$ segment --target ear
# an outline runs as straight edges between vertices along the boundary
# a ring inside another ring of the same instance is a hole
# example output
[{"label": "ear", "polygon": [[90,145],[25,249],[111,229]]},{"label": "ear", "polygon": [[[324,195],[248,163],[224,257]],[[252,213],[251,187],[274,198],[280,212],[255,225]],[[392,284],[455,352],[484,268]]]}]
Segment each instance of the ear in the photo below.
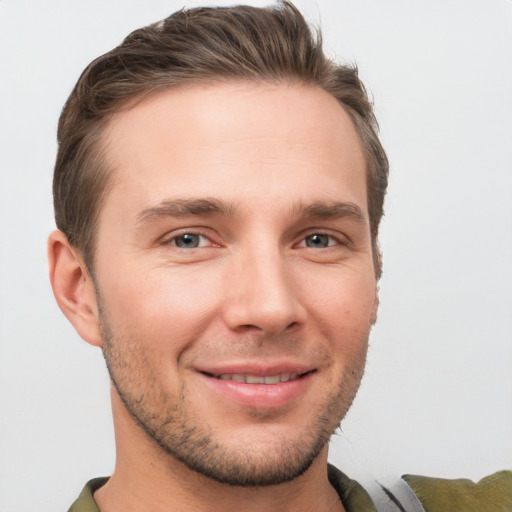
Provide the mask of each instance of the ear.
[{"label": "ear", "polygon": [[84,340],[92,345],[102,347],[98,318],[98,307],[94,284],[84,262],[76,249],[69,242],[65,234],[57,229],[49,235],[48,244],[49,276],[55,298],[61,310],[74,327],[78,333]]}]

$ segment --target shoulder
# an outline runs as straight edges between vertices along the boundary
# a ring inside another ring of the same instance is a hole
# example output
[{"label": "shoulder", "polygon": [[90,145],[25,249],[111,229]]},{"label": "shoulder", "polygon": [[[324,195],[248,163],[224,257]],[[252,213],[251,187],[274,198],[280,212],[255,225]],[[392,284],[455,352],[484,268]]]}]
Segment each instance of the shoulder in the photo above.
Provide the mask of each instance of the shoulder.
[{"label": "shoulder", "polygon": [[350,478],[333,466],[329,465],[328,470],[329,480],[338,493],[343,504],[348,512],[356,511],[371,512],[396,512],[400,511],[445,512],[512,512],[512,470],[499,471],[482,479],[476,483],[468,479],[446,479],[415,475],[405,475],[389,488],[383,486],[376,481],[367,482],[363,485]]},{"label": "shoulder", "polygon": [[416,495],[427,512],[455,512],[459,511],[470,512],[508,512],[512,511],[512,471],[499,471],[482,479],[476,483],[468,479],[445,479],[414,475],[406,475],[402,477]]}]

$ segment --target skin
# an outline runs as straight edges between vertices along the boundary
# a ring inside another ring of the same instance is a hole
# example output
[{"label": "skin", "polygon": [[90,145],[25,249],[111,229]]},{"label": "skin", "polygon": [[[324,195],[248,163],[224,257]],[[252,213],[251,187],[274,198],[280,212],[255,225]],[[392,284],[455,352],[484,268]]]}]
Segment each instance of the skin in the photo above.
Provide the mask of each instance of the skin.
[{"label": "skin", "polygon": [[[115,182],[100,213],[93,281],[80,256],[58,230],[49,240],[50,276],[58,303],[84,340],[103,349],[113,382],[112,397],[117,450],[116,468],[109,482],[94,495],[103,512],[142,510],[239,510],[242,501],[246,510],[343,510],[326,477],[327,441],[351,405],[363,373],[369,335],[378,304],[367,209],[364,155],[350,118],[333,97],[318,88],[299,85],[230,83],[219,85],[181,87],[156,94],[114,117],[105,133],[107,156],[113,168]],[[297,372],[292,382],[266,385],[233,382],[232,373],[268,376]],[[213,375],[228,374],[226,380],[215,379]]]}]

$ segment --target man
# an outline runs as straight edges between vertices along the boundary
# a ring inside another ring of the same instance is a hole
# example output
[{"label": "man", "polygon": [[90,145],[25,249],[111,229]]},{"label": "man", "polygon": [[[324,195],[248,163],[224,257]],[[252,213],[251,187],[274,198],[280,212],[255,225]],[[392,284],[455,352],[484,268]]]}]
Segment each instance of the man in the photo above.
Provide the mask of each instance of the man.
[{"label": "man", "polygon": [[[113,512],[121,510],[283,510],[310,511],[375,510],[367,492],[327,463],[327,441],[350,407],[363,374],[369,333],[378,311],[377,282],[382,271],[377,239],[387,182],[388,162],[377,136],[373,111],[355,69],[330,62],[296,8],[285,3],[266,9],[244,7],[182,11],[161,22],[132,33],[119,47],[96,60],[85,70],[64,108],[59,125],[59,148],[53,181],[57,228],[49,240],[50,279],[59,306],[85,341],[102,348],[111,378],[117,458],[112,478],[91,480],[71,510]],[[401,502],[421,507],[415,496],[406,492]],[[391,492],[389,506],[404,509]]]}]

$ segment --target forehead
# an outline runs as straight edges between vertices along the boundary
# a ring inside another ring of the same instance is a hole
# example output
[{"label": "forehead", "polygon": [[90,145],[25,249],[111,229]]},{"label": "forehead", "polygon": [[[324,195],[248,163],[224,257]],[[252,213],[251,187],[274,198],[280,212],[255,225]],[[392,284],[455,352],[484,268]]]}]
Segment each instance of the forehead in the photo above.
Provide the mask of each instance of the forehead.
[{"label": "forehead", "polygon": [[[291,201],[307,202],[313,192],[321,196],[313,199],[356,200],[366,209],[365,171],[366,165],[360,142],[349,116],[332,96],[318,87],[289,84],[247,83],[184,86],[155,93],[129,110],[116,114],[107,128],[107,156],[114,173],[114,185],[107,198],[104,209],[126,209],[126,199],[130,197],[130,206],[141,209],[150,207],[168,196],[219,197],[232,202],[257,200],[272,205],[289,197]],[[359,197],[322,197],[337,194],[341,186],[347,194]]]}]

